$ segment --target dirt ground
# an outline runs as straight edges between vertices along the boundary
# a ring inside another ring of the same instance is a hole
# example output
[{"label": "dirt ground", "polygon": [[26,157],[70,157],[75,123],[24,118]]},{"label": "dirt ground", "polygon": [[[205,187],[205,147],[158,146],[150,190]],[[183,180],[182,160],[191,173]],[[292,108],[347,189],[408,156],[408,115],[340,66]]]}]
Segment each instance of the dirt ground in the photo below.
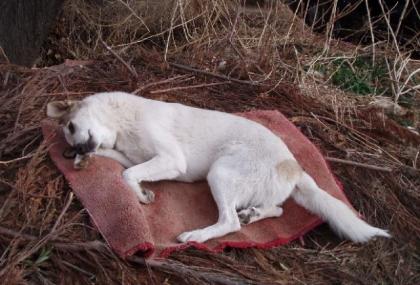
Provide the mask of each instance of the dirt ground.
[{"label": "dirt ground", "polygon": [[[391,119],[384,110],[368,104],[372,98],[353,95],[326,82],[295,75],[303,70],[294,68],[315,54],[315,41],[325,37],[313,35],[294,39],[276,50],[280,53],[261,56],[262,47],[228,44],[233,30],[225,29],[226,37],[221,36],[210,43],[195,42],[190,45],[159,49],[155,43],[148,42],[129,52],[107,52],[89,61],[52,62],[51,57],[45,55],[43,67],[31,69],[5,64],[0,65],[0,272],[2,284],[420,284],[420,173],[418,169],[420,136]],[[229,249],[219,255],[192,249],[174,254],[165,262],[145,261],[140,257],[127,261],[121,260],[104,245],[104,240],[90,222],[87,214],[78,200],[70,198],[70,188],[47,154],[47,148],[42,142],[40,123],[45,117],[45,105],[52,100],[81,98],[96,92],[114,90],[132,92],[149,98],[228,112],[239,112],[257,109],[282,111],[327,157],[338,158],[345,162],[330,162],[333,172],[342,181],[346,195],[368,222],[380,227],[389,229],[393,239],[378,239],[362,245],[339,239],[325,224],[295,242],[270,250],[244,249]],[[354,51],[353,45],[331,42],[331,50],[338,50],[345,54]],[[253,19],[256,26],[264,27],[264,18]],[[81,60],[87,58],[72,56],[61,50],[61,56]],[[221,61],[225,61],[229,72],[221,68]],[[272,68],[276,76],[266,76]],[[241,59],[245,50],[250,52]],[[221,52],[223,46],[231,46]],[[51,46],[55,53],[60,51]],[[363,164],[355,167],[354,162]]]}]

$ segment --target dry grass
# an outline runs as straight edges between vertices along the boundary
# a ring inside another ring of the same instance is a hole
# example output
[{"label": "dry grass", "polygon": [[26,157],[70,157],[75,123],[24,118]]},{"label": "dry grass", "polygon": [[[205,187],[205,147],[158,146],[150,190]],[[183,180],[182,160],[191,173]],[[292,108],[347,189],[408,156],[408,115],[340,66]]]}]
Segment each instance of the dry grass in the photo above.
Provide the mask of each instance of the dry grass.
[{"label": "dry grass", "polygon": [[[83,3],[75,0],[67,2],[65,18],[56,29],[59,44],[51,45],[52,54],[79,59],[96,58],[94,62],[83,67],[62,65],[39,69],[28,69],[7,65],[0,66],[0,198],[0,274],[4,284],[185,284],[298,284],[420,284],[420,218],[419,136],[391,120],[382,110],[368,104],[378,95],[358,96],[331,86],[328,73],[323,74],[315,66],[330,64],[339,57],[351,62],[359,56],[373,56],[372,48],[341,43],[329,37],[314,34],[282,4],[271,4],[266,8],[233,9],[235,1],[207,1],[192,12],[187,12],[187,3],[203,3],[192,1],[161,1],[160,5],[171,3],[179,8],[167,10],[173,17],[166,17],[154,28],[136,6],[126,6],[143,1],[109,1],[114,6],[98,20],[97,13]],[[128,262],[119,259],[104,246],[100,234],[92,227],[87,214],[78,200],[70,196],[70,189],[47,155],[39,127],[48,101],[63,98],[79,98],[105,90],[123,90],[151,98],[230,112],[246,111],[252,109],[278,109],[288,116],[327,156],[392,168],[392,173],[383,172],[334,163],[331,168],[342,181],[347,195],[368,221],[378,226],[389,228],[394,237],[390,240],[376,240],[362,246],[339,240],[326,226],[322,226],[296,242],[271,250],[229,250],[222,254],[212,254],[194,250],[174,254],[168,263],[145,263],[140,259]],[[394,59],[402,53],[391,46],[375,44],[375,58],[387,58],[391,70],[397,62],[393,81],[400,95],[389,93],[398,103],[403,97],[415,95],[416,62],[403,56],[398,62]],[[219,78],[173,67],[167,62],[176,62],[195,67],[208,73],[218,74]],[[108,52],[100,39],[113,49],[113,53]],[[243,81],[239,83],[227,81],[231,77]],[[50,57],[44,57],[44,63],[55,61]],[[127,21],[116,21],[122,14]]]}]

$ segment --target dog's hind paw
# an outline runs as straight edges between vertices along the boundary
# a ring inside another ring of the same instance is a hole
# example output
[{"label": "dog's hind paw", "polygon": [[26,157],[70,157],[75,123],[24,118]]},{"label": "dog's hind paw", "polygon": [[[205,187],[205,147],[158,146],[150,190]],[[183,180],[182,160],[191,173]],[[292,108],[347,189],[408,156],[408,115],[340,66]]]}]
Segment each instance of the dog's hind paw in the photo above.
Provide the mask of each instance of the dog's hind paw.
[{"label": "dog's hind paw", "polygon": [[182,243],[191,242],[199,242],[199,243],[203,242],[207,240],[204,236],[203,230],[195,230],[193,231],[185,232],[181,234],[177,237],[177,240]]},{"label": "dog's hind paw", "polygon": [[272,207],[268,207],[262,208],[252,207],[240,210],[237,214],[240,222],[243,225],[249,224],[263,219],[268,218],[280,217],[283,213],[283,209],[279,206],[270,206]]},{"label": "dog's hind paw", "polygon": [[251,207],[242,210],[238,212],[238,217],[241,224],[244,225],[251,223],[254,219],[259,217],[259,213],[257,209],[255,207]]}]

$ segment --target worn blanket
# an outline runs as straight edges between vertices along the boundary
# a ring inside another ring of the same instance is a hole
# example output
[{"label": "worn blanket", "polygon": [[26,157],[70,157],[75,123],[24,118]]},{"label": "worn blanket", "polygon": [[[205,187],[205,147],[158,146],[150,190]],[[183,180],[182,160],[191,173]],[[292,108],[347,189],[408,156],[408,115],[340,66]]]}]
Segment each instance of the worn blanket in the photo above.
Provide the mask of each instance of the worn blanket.
[{"label": "worn blanket", "polygon": [[[155,192],[155,203],[147,205],[140,204],[136,196],[124,182],[122,176],[123,167],[117,162],[103,157],[94,157],[86,169],[76,171],[73,167],[73,160],[66,159],[62,155],[67,146],[63,135],[57,124],[51,121],[43,121],[43,129],[44,137],[50,145],[49,152],[52,159],[66,178],[74,192],[87,210],[93,222],[111,248],[122,258],[135,254],[142,254],[147,257],[167,257],[172,252],[192,246],[200,249],[212,251],[222,251],[225,247],[248,248],[246,247],[269,248],[281,245],[300,237],[321,223],[320,219],[299,206],[290,199],[285,202],[283,215],[278,218],[271,218],[245,226],[238,232],[203,243],[179,244],[175,238],[182,232],[210,225],[216,222],[218,213],[206,182],[186,183],[167,181],[147,184],[147,188]],[[318,149],[290,122],[278,111],[253,111],[247,113],[237,114],[263,124],[284,140],[301,165],[316,181],[320,187],[332,195],[350,205]]]}]

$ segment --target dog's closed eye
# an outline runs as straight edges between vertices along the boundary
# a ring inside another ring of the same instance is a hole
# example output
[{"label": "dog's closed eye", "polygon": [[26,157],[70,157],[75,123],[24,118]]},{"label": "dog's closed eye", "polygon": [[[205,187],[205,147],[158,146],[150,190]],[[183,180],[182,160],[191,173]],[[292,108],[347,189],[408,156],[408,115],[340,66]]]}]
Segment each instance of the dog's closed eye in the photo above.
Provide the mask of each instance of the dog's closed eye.
[{"label": "dog's closed eye", "polygon": [[71,122],[69,122],[68,127],[70,133],[73,134],[75,133],[75,127],[73,123]]}]

